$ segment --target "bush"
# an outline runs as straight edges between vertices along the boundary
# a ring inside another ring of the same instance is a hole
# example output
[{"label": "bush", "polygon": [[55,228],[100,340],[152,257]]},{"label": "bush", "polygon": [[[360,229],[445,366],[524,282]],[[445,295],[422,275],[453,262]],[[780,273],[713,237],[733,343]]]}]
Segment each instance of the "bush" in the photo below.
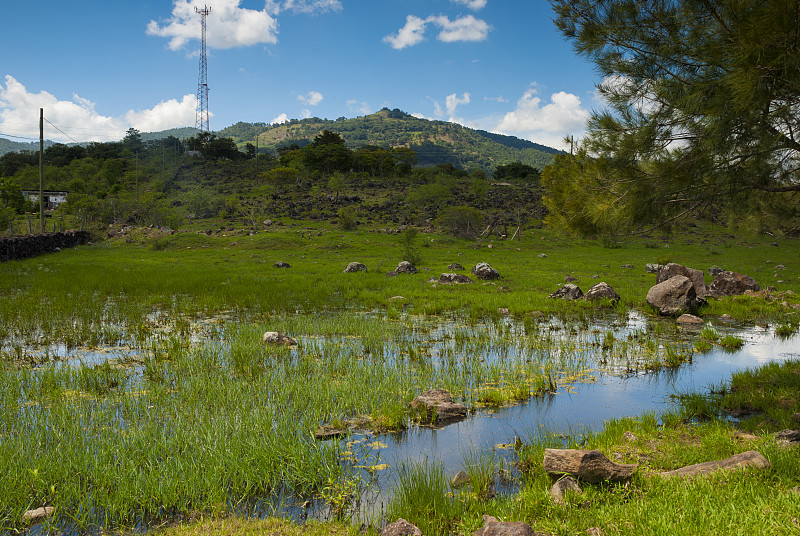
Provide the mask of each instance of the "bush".
[{"label": "bush", "polygon": [[404,250],[404,256],[403,260],[407,261],[416,266],[422,262],[421,256],[417,245],[418,231],[413,228],[407,228],[402,235],[402,243]]},{"label": "bush", "polygon": [[356,215],[354,210],[349,207],[343,207],[338,210],[338,225],[340,229],[348,231],[356,229],[357,225]]},{"label": "bush", "polygon": [[436,224],[444,228],[446,231],[454,236],[462,238],[472,238],[478,235],[483,225],[484,219],[480,212],[476,208],[465,206],[459,206],[455,207],[450,207],[442,211],[436,219]]}]

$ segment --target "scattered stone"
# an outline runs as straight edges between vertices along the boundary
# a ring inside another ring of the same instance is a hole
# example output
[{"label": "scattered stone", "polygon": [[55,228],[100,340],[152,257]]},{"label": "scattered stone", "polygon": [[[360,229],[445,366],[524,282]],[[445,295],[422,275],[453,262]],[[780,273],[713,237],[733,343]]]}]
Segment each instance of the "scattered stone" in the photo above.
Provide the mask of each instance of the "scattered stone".
[{"label": "scattered stone", "polygon": [[401,518],[397,520],[397,521],[386,526],[381,533],[381,536],[423,536],[421,531],[418,527]]},{"label": "scattered stone", "polygon": [[707,462],[691,465],[671,471],[657,473],[664,478],[681,477],[691,477],[710,473],[724,469],[733,469],[754,467],[763,469],[770,467],[770,462],[756,451],[748,451],[722,460]]},{"label": "scattered stone", "polygon": [[781,271],[786,269],[784,265],[780,264],[775,266],[775,270]]},{"label": "scattered stone", "polygon": [[362,271],[367,272],[367,267],[363,264],[356,262],[350,262],[346,267],[343,272],[346,273],[352,273]]},{"label": "scattered stone", "polygon": [[276,332],[264,332],[262,339],[262,344],[267,344],[289,346],[297,345],[296,340],[283,334]]},{"label": "scattered stone", "polygon": [[395,271],[398,274],[404,273],[409,274],[414,274],[418,273],[417,268],[411,263],[407,261],[401,261],[398,265]]},{"label": "scattered stone", "polygon": [[565,278],[565,282],[570,283],[574,283],[579,281],[579,279],[570,275],[567,275]]},{"label": "scattered stone", "polygon": [[527,524],[521,521],[513,522],[501,522],[492,516],[483,515],[484,526],[480,529],[473,533],[473,536],[544,536],[539,533],[534,532],[532,528]]},{"label": "scattered stone", "polygon": [[451,487],[457,489],[462,487],[471,482],[471,477],[467,473],[463,471],[459,471],[451,480]]},{"label": "scattered stone", "polygon": [[579,299],[583,297],[583,293],[579,287],[570,283],[563,286],[555,292],[550,295],[549,294],[549,298],[557,298],[564,299],[575,300]]},{"label": "scattered stone", "polygon": [[406,298],[402,296],[398,295],[399,296],[394,296],[388,299],[391,301],[404,300],[406,299]]},{"label": "scattered stone", "polygon": [[586,293],[583,298],[587,300],[608,299],[613,301],[617,301],[620,299],[620,295],[609,285],[605,282],[599,282],[592,286]]},{"label": "scattered stone", "polygon": [[614,481],[624,481],[629,479],[638,466],[637,464],[617,464],[608,459],[604,454],[596,450],[562,449],[545,449],[543,468],[552,476],[570,475],[580,480],[592,483],[596,483],[607,480]]},{"label": "scattered stone", "polygon": [[716,265],[709,268],[708,273],[713,277],[714,277],[725,271],[724,269]]},{"label": "scattered stone", "polygon": [[709,293],[716,297],[738,295],[743,294],[748,290],[756,292],[762,289],[753,278],[739,273],[728,271],[723,271],[716,276],[709,287]]},{"label": "scattered stone", "polygon": [[588,536],[603,536],[603,531],[598,527],[590,527],[592,528],[588,528],[586,532]]},{"label": "scattered stone", "polygon": [[348,430],[344,429],[336,428],[329,428],[325,426],[321,426],[315,433],[315,439],[322,441],[337,438],[344,436],[348,434]]},{"label": "scattered stone", "polygon": [[461,274],[451,273],[443,273],[439,278],[438,282],[441,284],[467,284],[475,282],[467,276]]},{"label": "scattered stone", "polygon": [[482,280],[494,280],[500,278],[500,274],[493,268],[487,263],[483,262],[477,264],[471,269],[471,273],[475,275]]},{"label": "scattered stone", "polygon": [[395,271],[389,271],[388,273],[387,271],[386,277],[395,277],[399,274]]},{"label": "scattered stone", "polygon": [[461,265],[457,263],[454,263],[447,266],[448,270],[457,271],[462,271],[466,269]]},{"label": "scattered stone", "polygon": [[508,308],[498,308],[498,313],[505,316],[509,316],[510,314],[510,312]]},{"label": "scattered stone", "polygon": [[645,272],[648,273],[658,273],[660,269],[663,265],[655,263],[649,263],[645,265]]},{"label": "scattered stone", "polygon": [[23,513],[22,518],[22,522],[26,524],[34,523],[50,517],[54,514],[56,508],[48,506],[49,507],[42,507],[35,509],[29,510]]},{"label": "scattered stone", "polygon": [[758,436],[736,430],[733,433],[733,438],[742,441],[754,441],[759,439]]},{"label": "scattered stone", "polygon": [[441,389],[431,389],[417,396],[410,404],[411,408],[420,413],[424,413],[423,417],[428,421],[433,422],[442,422],[466,417],[467,409],[465,405],[453,402],[452,396],[447,390]]},{"label": "scattered stone", "polygon": [[562,505],[565,503],[564,496],[567,491],[580,495],[582,491],[577,481],[571,476],[565,476],[557,481],[551,488],[550,493],[550,497],[555,504]]},{"label": "scattered stone", "polygon": [[630,264],[625,264],[620,266],[622,267],[620,268],[629,269],[634,269],[635,267],[634,265]]},{"label": "scattered stone", "polygon": [[691,268],[675,263],[669,263],[661,267],[658,272],[657,279],[657,283],[661,283],[668,280],[677,275],[681,275],[690,279],[695,288],[695,292],[698,297],[702,297],[706,295],[707,291],[704,281],[704,276],[702,271]]},{"label": "scattered stone", "polygon": [[537,256],[540,258],[547,258],[547,255],[543,253],[542,253]]},{"label": "scattered stone", "polygon": [[282,261],[278,261],[273,264],[273,267],[278,268],[290,268],[290,265],[287,263]]},{"label": "scattered stone", "polygon": [[704,320],[697,316],[690,314],[683,314],[677,318],[676,323],[681,324],[695,326],[704,325]]},{"label": "scattered stone", "polygon": [[630,431],[626,431],[623,435],[622,438],[625,442],[632,443],[637,441],[638,437]]},{"label": "scattered stone", "polygon": [[694,285],[689,278],[681,275],[677,275],[663,282],[657,284],[648,291],[646,298],[647,303],[656,308],[661,314],[672,315],[688,310],[692,310],[702,303],[698,300]]}]

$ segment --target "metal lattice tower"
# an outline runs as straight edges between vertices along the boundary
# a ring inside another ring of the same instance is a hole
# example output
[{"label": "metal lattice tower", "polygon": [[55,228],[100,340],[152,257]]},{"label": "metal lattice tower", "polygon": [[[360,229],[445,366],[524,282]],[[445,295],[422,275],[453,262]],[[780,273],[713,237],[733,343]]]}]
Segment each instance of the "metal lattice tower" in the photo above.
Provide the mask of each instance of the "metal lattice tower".
[{"label": "metal lattice tower", "polygon": [[201,16],[202,21],[201,25],[202,29],[201,48],[199,70],[199,76],[197,94],[197,98],[198,106],[196,116],[196,123],[195,128],[198,133],[203,132],[210,132],[209,121],[208,99],[207,66],[206,39],[206,20],[211,11],[210,7],[204,6],[203,10],[195,7],[195,12]]}]

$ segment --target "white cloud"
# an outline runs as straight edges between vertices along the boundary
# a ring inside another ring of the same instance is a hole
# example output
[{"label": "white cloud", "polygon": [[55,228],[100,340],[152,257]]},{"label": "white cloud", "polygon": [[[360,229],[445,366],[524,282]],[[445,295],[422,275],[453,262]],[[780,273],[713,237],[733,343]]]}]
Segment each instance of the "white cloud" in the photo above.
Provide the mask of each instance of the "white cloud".
[{"label": "white cloud", "polygon": [[298,13],[315,14],[330,11],[338,11],[342,10],[342,6],[340,0],[286,0],[283,5],[283,9],[292,11]]},{"label": "white cloud", "polygon": [[371,109],[366,101],[362,101],[360,102],[354,99],[352,99],[347,101],[347,105],[348,109],[351,113],[359,113],[363,115],[368,115],[371,111]]},{"label": "white cloud", "polygon": [[504,98],[501,94],[501,96],[495,97],[484,97],[484,100],[489,101],[493,101],[499,103],[505,103],[509,102],[508,99]]},{"label": "white cloud", "polygon": [[450,21],[447,16],[429,17],[429,21],[433,22],[439,26],[441,30],[437,38],[442,41],[447,43],[461,41],[485,41],[491,28],[485,21],[478,19],[471,15]]},{"label": "white cloud", "polygon": [[270,121],[270,124],[280,124],[285,123],[289,121],[289,119],[286,113],[282,113]]},{"label": "white cloud", "polygon": [[157,36],[170,38],[169,49],[176,50],[182,48],[189,40],[199,39],[201,32],[201,17],[194,10],[209,4],[212,10],[207,19],[207,43],[211,48],[225,49],[262,43],[273,44],[277,43],[278,24],[275,17],[277,10],[274,4],[267,2],[264,9],[259,11],[240,7],[241,0],[173,0],[172,16],[161,24],[151,20],[147,27],[147,34]]},{"label": "white cloud", "polygon": [[408,15],[405,26],[398,31],[397,35],[388,35],[383,38],[383,41],[390,44],[395,49],[401,49],[415,45],[424,40],[424,35],[426,24],[425,20],[413,15]]},{"label": "white cloud", "polygon": [[446,97],[446,105],[447,113],[452,116],[455,112],[458,105],[470,103],[470,93],[466,92],[459,99],[455,93],[451,94]]},{"label": "white cloud", "polygon": [[305,119],[309,118],[313,115],[312,114],[310,109],[305,109],[301,110],[301,117]]},{"label": "white cloud", "polygon": [[[130,110],[122,117],[105,116],[97,112],[92,101],[74,94],[72,101],[64,101],[45,91],[30,93],[26,87],[9,74],[5,76],[5,87],[0,83],[0,131],[19,136],[38,138],[39,109],[44,108],[46,138],[65,142],[82,141],[119,141],[130,126],[143,131],[161,130],[194,125],[196,110],[196,98],[192,95],[185,95],[181,101],[173,99],[160,103],[151,109],[139,111]],[[57,126],[63,133],[49,124]]]},{"label": "white cloud", "polygon": [[299,95],[297,98],[300,102],[307,106],[317,106],[325,97],[318,91],[311,91],[304,95]]},{"label": "white cloud", "polygon": [[485,7],[487,3],[487,0],[451,0],[451,2],[458,4],[464,5],[470,9],[476,11],[481,9]]},{"label": "white cloud", "polygon": [[425,31],[428,24],[434,24],[441,29],[436,39],[448,43],[462,41],[483,41],[487,39],[491,26],[487,23],[470,15],[451,20],[446,15],[430,16],[426,20],[412,15],[408,15],[405,26],[399,30],[396,35],[388,35],[383,38],[384,42],[388,43],[394,48],[399,50],[422,42],[425,38]]},{"label": "white cloud", "polygon": [[496,132],[513,135],[533,141],[559,148],[564,148],[563,138],[570,134],[581,135],[585,130],[586,122],[590,114],[588,110],[583,107],[578,96],[563,91],[552,94],[549,102],[545,103],[537,95],[538,91],[535,84],[524,93],[517,103],[514,111],[508,112],[505,117],[492,129]]},{"label": "white cloud", "polygon": [[[180,101],[173,99],[163,101],[149,110],[139,111],[129,110],[124,117],[129,124],[138,130],[145,132],[156,132],[176,127],[193,125],[196,121],[197,99],[195,95],[186,94]],[[214,116],[209,112],[209,118]]]}]

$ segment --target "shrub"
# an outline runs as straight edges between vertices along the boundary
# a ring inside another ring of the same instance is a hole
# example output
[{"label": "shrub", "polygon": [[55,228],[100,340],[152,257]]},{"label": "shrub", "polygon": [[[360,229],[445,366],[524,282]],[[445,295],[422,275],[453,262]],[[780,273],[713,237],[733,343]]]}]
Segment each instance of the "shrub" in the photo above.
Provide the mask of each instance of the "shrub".
[{"label": "shrub", "polygon": [[446,231],[454,236],[462,238],[472,238],[478,235],[483,224],[483,217],[479,211],[473,207],[463,206],[450,207],[440,212],[436,220],[436,224],[444,228]]}]

